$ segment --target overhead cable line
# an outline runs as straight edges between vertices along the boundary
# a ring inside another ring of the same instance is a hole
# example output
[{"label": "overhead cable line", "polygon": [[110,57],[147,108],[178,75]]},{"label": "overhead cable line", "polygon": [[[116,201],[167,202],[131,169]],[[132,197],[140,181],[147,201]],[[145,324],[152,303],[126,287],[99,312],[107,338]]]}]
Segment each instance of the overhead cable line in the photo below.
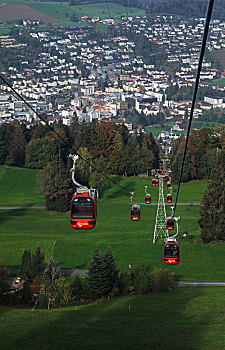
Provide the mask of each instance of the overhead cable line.
[{"label": "overhead cable line", "polygon": [[109,7],[108,0],[105,0],[105,1],[109,15],[110,19],[112,17],[110,11]]},{"label": "overhead cable line", "polygon": [[209,29],[210,21],[211,17],[213,8],[214,0],[209,0],[208,4],[208,8],[207,12],[205,25],[203,35],[201,49],[200,53],[198,66],[196,76],[195,85],[192,100],[191,110],[190,113],[189,122],[187,130],[186,140],[183,153],[182,163],[180,171],[180,175],[178,185],[177,193],[174,207],[173,216],[175,215],[176,206],[177,204],[180,186],[182,177],[185,159],[188,142],[191,126],[195,104],[197,93],[199,82],[201,70],[206,44]]},{"label": "overhead cable line", "polygon": [[118,186],[122,189],[130,193],[130,191],[126,188],[115,181],[98,169],[92,164],[84,158],[71,146],[68,143],[58,132],[54,130],[54,128],[50,126],[46,120],[36,111],[35,110],[23,97],[23,96],[18,93],[7,80],[3,77],[1,73],[0,72],[0,77],[7,86],[13,91],[15,95],[27,105],[38,117],[41,121],[45,123],[50,130],[56,134],[61,141],[63,141],[64,144],[68,146],[68,148],[78,155],[81,160],[82,160],[107,179],[111,182]]},{"label": "overhead cable line", "polygon": [[128,10],[127,1],[125,0],[124,1],[126,9],[127,18],[128,20]]}]

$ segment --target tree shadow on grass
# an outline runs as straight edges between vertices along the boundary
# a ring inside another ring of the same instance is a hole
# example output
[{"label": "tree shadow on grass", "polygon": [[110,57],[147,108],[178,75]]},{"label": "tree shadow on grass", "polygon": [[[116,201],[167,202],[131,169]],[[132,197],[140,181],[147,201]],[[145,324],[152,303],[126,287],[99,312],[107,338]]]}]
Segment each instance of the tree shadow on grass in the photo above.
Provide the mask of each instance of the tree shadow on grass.
[{"label": "tree shadow on grass", "polygon": [[[121,196],[122,194],[123,196],[127,195],[129,199],[130,195],[128,192],[132,191],[135,187],[135,182],[133,181],[129,181],[126,185],[125,189],[122,188],[115,185],[114,184],[115,190],[111,193],[107,194],[104,199],[108,200],[118,198],[118,200]],[[127,190],[127,191],[125,190],[126,188]]]},{"label": "tree shadow on grass", "polygon": [[24,215],[27,210],[30,210],[33,205],[34,204],[29,204],[29,205],[18,207],[18,209],[13,208],[11,209],[4,209],[0,210],[0,227],[8,221],[12,221],[14,217],[17,217],[24,216]]},{"label": "tree shadow on grass", "polygon": [[[20,321],[23,325],[23,333],[16,325],[16,320],[12,326],[7,328],[7,336],[1,337],[2,344],[5,348],[28,349],[80,349],[84,350],[88,349],[109,350],[117,349],[126,350],[146,349],[181,350],[197,350],[205,348],[204,337],[213,323],[209,312],[204,310],[207,304],[204,300],[205,294],[202,288],[184,288],[178,287],[167,293],[152,293],[135,297],[126,297],[97,303],[83,307],[72,307],[59,310],[40,310],[32,312],[21,313]],[[212,348],[209,343],[208,349],[217,349],[217,344]],[[221,338],[218,342],[220,345]]]}]

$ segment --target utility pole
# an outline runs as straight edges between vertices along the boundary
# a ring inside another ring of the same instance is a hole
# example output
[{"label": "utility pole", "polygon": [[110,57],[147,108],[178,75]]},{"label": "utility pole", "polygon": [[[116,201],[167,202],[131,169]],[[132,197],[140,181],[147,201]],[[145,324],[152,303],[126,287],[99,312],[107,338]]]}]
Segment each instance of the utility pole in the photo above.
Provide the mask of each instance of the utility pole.
[{"label": "utility pole", "polygon": [[163,191],[163,180],[164,176],[160,176],[159,174],[159,196],[157,212],[155,226],[153,240],[153,244],[155,243],[158,237],[159,236],[165,238],[163,239],[167,239],[169,237],[167,228],[166,227],[166,214],[164,198]]}]

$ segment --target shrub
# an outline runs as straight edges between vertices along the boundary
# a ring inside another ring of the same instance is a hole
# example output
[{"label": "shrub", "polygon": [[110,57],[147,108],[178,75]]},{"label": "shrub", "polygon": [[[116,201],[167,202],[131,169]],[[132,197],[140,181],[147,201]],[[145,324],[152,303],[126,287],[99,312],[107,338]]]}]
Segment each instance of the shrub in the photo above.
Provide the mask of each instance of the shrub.
[{"label": "shrub", "polygon": [[154,268],[153,274],[154,284],[154,290],[157,291],[169,291],[171,288],[173,281],[173,277],[174,273],[171,273],[169,269],[163,268],[158,269]]},{"label": "shrub", "polygon": [[146,270],[140,267],[135,267],[135,268],[131,270],[131,276],[132,284],[134,288],[133,293],[139,295],[147,293],[151,290],[151,278],[149,274],[148,274]]},{"label": "shrub", "polygon": [[84,290],[82,280],[80,276],[76,275],[72,283],[70,288],[71,290],[71,295],[74,301],[82,301],[80,300],[84,299]]}]

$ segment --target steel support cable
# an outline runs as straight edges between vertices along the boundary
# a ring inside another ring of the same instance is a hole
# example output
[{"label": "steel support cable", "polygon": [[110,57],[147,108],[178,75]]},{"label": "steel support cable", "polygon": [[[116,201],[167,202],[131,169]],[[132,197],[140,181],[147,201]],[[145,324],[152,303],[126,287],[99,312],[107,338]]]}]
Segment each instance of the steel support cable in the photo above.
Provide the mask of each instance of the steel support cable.
[{"label": "steel support cable", "polygon": [[110,11],[109,7],[108,0],[105,0],[105,1],[109,15],[110,19],[112,17]]},{"label": "steel support cable", "polygon": [[124,0],[126,9],[127,18],[128,20],[128,9],[127,2],[128,1]]},{"label": "steel support cable", "polygon": [[119,184],[108,176],[104,174],[101,170],[98,169],[92,164],[80,155],[74,148],[70,146],[66,140],[56,131],[51,127],[48,123],[28,102],[17,92],[5,78],[0,73],[0,77],[3,81],[14,93],[17,97],[21,100],[37,115],[40,120],[46,124],[51,131],[55,133],[64,144],[68,146],[68,148],[78,155],[81,160],[82,160],[90,166],[100,174],[113,183],[122,189],[130,193],[130,191],[126,188],[123,186]]},{"label": "steel support cable", "polygon": [[197,93],[199,82],[202,64],[205,50],[206,44],[209,28],[211,16],[212,13],[214,0],[209,0],[208,4],[208,8],[206,18],[205,26],[203,34],[201,49],[200,53],[198,66],[196,76],[195,85],[192,99],[192,103],[191,108],[189,120],[186,137],[186,140],[184,148],[182,162],[180,171],[180,175],[178,185],[175,203],[173,212],[173,216],[175,216],[175,212],[178,199],[178,198],[180,187],[183,171],[186,153],[188,142],[191,126],[195,104]]}]

